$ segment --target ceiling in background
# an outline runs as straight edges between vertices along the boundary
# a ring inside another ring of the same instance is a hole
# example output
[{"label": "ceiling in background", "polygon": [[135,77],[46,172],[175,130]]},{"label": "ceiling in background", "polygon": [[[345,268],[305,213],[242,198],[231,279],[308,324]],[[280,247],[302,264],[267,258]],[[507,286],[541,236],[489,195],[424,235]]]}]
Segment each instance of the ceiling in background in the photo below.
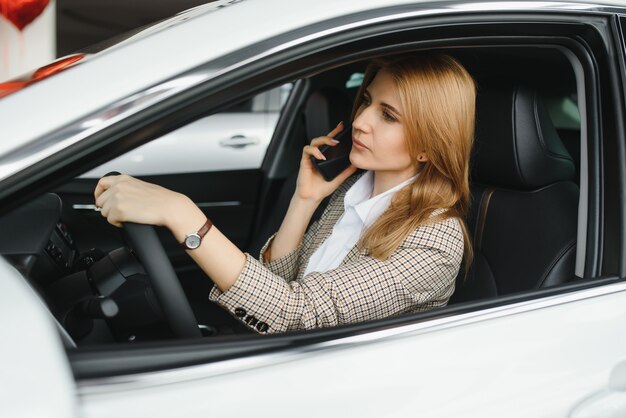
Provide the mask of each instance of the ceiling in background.
[{"label": "ceiling in background", "polygon": [[57,37],[56,41],[57,57],[64,56],[121,34],[166,18],[192,7],[210,2],[211,0],[91,0],[56,0],[56,11]]}]

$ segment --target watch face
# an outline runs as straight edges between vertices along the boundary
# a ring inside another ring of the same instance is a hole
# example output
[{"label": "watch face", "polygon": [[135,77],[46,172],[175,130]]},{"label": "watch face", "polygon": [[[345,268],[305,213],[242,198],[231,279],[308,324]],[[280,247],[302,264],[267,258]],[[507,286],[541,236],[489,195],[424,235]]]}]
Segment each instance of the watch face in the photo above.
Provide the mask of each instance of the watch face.
[{"label": "watch face", "polygon": [[201,242],[201,239],[199,235],[195,234],[191,234],[186,237],[185,242],[186,247],[190,249],[194,249],[199,247]]}]

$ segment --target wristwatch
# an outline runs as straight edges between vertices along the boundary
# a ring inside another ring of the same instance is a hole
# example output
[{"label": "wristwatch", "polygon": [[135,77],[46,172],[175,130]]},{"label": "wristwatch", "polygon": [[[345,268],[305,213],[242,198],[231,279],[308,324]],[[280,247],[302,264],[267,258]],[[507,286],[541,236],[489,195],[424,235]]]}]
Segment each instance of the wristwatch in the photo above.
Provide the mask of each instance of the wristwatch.
[{"label": "wristwatch", "polygon": [[190,250],[198,248],[201,244],[202,239],[210,229],[212,227],[212,223],[208,218],[204,224],[197,232],[186,235],[185,239],[181,244],[185,249]]}]

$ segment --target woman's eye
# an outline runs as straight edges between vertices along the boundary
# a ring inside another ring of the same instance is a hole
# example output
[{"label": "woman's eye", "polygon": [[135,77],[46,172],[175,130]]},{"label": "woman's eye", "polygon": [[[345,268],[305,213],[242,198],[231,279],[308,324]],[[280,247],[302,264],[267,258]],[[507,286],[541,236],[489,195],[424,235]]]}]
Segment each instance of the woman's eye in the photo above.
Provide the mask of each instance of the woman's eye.
[{"label": "woman's eye", "polygon": [[386,110],[383,110],[382,115],[383,113],[383,117],[386,121],[393,122],[397,120],[393,115]]}]

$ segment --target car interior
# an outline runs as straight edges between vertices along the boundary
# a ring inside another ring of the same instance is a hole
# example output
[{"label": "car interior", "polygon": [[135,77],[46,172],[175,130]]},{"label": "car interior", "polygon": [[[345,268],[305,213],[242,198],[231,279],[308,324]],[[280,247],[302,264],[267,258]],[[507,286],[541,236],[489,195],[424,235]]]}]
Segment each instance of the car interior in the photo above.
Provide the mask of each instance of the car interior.
[{"label": "car interior", "polygon": [[[475,77],[479,87],[475,147],[472,166],[472,206],[466,221],[473,236],[475,256],[470,275],[466,277],[462,268],[457,279],[457,287],[450,304],[566,283],[574,279],[577,213],[579,195],[578,176],[580,161],[580,120],[575,106],[576,92],[575,76],[567,60],[557,53],[540,56],[533,50],[510,52],[492,50],[487,53],[448,51],[460,59]],[[313,138],[332,130],[338,120],[344,120],[349,113],[357,89],[342,87],[350,78],[349,72],[359,68],[349,67],[315,77],[303,109],[304,144],[307,138]],[[269,236],[278,229],[294,189],[297,167],[293,167],[293,175],[288,176],[273,202],[270,216],[255,233],[250,248],[255,255]],[[577,113],[567,115],[562,107],[562,103],[573,104]]]},{"label": "car interior", "polygon": [[[558,48],[508,47],[448,48],[444,51],[457,57],[473,75],[478,86],[476,134],[471,173],[472,204],[466,222],[472,235],[475,257],[467,276],[462,266],[449,306],[566,284],[578,280],[576,270],[579,196],[581,172],[581,128],[576,75],[569,60]],[[144,268],[131,249],[128,235],[110,225],[96,212],[74,210],[92,199],[95,180],[77,178],[0,218],[0,230],[5,231],[0,241],[0,252],[27,278],[44,299],[60,324],[79,347],[112,343],[162,340],[174,337]],[[241,170],[185,174],[146,176],[142,178],[186,194],[198,202],[238,201],[237,207],[206,205],[201,208],[239,248],[256,256],[270,235],[278,229],[294,189],[301,150],[310,139],[327,133],[341,120],[347,121],[367,60],[357,60],[294,79],[292,93],[285,105],[262,166],[257,170]],[[252,333],[247,327],[207,300],[212,284],[165,230],[157,231],[204,336],[212,340]]]}]

